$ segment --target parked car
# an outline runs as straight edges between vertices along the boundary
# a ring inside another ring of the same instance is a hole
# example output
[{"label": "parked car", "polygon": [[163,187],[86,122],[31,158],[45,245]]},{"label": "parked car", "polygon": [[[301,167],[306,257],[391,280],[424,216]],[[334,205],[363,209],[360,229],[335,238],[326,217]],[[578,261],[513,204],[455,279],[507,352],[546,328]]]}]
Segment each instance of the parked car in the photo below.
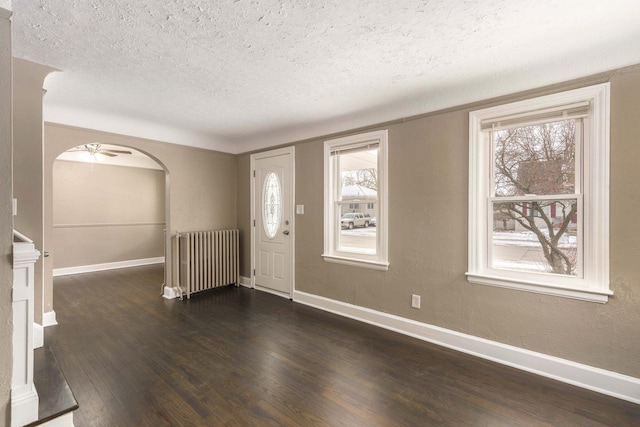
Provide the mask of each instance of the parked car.
[{"label": "parked car", "polygon": [[341,228],[345,228],[352,229],[356,227],[369,227],[371,220],[368,214],[364,214],[360,212],[350,212],[342,215],[341,220]]}]

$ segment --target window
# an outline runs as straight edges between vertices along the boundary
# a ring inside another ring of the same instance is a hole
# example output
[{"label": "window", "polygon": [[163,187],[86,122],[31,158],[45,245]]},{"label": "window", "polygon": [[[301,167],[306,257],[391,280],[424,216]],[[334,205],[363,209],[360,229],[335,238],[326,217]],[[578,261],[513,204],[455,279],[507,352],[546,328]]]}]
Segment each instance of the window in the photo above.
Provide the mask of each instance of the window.
[{"label": "window", "polygon": [[[387,130],[372,132],[326,141],[324,146],[325,212],[324,237],[325,242],[323,256],[326,261],[335,262],[383,270],[388,270],[387,250]],[[368,209],[364,212],[358,208],[366,205]]]},{"label": "window", "polygon": [[498,286],[606,303],[609,291],[608,250],[609,128],[609,83],[476,111],[470,113],[469,242],[469,263],[468,280],[473,283]]},{"label": "window", "polygon": [[281,224],[282,216],[282,209],[281,186],[277,175],[273,172],[269,172],[264,182],[263,195],[263,215],[262,213],[264,229],[268,238],[273,239]]}]

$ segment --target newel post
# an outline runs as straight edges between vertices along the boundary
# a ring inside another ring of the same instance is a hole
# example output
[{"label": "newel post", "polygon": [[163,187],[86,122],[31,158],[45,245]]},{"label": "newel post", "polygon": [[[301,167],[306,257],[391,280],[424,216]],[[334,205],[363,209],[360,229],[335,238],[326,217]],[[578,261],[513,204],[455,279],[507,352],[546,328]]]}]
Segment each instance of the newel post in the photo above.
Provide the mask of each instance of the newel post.
[{"label": "newel post", "polygon": [[39,398],[33,382],[34,360],[33,335],[34,309],[34,266],[40,255],[33,242],[25,236],[14,230],[13,257],[13,276],[12,299],[13,321],[13,364],[11,390],[11,426],[21,426],[36,420],[38,416]]}]

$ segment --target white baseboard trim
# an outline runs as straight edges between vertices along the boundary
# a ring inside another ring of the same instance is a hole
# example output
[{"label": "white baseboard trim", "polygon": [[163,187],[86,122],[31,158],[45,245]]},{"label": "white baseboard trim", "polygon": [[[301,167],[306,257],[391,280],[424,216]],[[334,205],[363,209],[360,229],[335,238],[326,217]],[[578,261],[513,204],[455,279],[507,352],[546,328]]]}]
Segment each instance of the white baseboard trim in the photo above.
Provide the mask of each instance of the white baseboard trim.
[{"label": "white baseboard trim", "polygon": [[11,393],[11,427],[16,427],[23,426],[37,420],[38,416],[39,398],[36,389],[31,385],[28,389],[12,390]]},{"label": "white baseboard trim", "polygon": [[41,325],[34,322],[33,325],[33,346],[34,350],[43,347],[44,343],[44,327]]},{"label": "white baseboard trim", "polygon": [[251,278],[249,277],[244,276],[240,276],[239,285],[250,288],[252,288],[251,283]]},{"label": "white baseboard trim", "polygon": [[168,299],[173,299],[178,298],[181,294],[181,290],[177,287],[173,287],[165,286],[164,289],[163,294],[163,298]]},{"label": "white baseboard trim", "polygon": [[637,378],[524,349],[416,321],[303,292],[295,291],[293,301],[407,335],[439,345],[539,375],[635,403],[640,405],[640,378]]},{"label": "white baseboard trim", "polygon": [[154,257],[156,258],[151,258],[132,260],[108,263],[88,265],[53,269],[53,275],[54,277],[66,275],[77,274],[101,271],[147,265],[163,263],[165,262],[164,257]]},{"label": "white baseboard trim", "polygon": [[43,327],[45,327],[54,326],[58,324],[56,317],[56,314],[54,310],[50,310],[52,311],[46,312],[43,315]]}]

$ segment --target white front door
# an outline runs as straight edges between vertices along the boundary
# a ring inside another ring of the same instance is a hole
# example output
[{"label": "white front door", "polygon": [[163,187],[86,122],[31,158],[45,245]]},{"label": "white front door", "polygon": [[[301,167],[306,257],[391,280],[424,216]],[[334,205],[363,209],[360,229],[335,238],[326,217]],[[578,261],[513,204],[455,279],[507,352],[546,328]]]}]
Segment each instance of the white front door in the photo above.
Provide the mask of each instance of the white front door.
[{"label": "white front door", "polygon": [[255,269],[255,286],[291,298],[293,289],[292,257],[293,237],[293,188],[292,184],[293,176],[293,147],[253,155],[254,175],[253,189],[254,233],[253,257]]}]

